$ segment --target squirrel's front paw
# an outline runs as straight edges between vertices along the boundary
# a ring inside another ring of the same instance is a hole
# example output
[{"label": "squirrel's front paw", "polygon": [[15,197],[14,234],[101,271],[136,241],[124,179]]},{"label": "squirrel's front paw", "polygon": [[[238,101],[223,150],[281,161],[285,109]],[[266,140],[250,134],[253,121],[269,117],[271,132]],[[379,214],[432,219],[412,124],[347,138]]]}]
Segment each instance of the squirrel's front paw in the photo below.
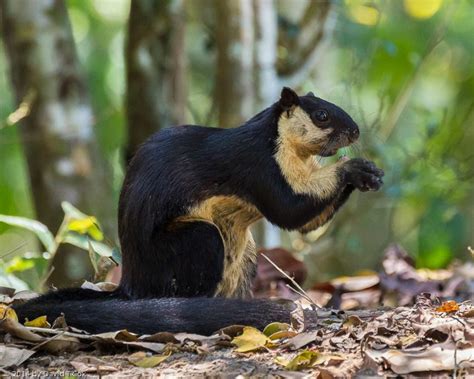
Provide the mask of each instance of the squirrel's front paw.
[{"label": "squirrel's front paw", "polygon": [[361,191],[376,191],[380,189],[383,184],[382,178],[384,174],[383,170],[377,168],[373,162],[360,158],[354,158],[344,163],[343,166],[344,177],[347,183],[352,185]]}]

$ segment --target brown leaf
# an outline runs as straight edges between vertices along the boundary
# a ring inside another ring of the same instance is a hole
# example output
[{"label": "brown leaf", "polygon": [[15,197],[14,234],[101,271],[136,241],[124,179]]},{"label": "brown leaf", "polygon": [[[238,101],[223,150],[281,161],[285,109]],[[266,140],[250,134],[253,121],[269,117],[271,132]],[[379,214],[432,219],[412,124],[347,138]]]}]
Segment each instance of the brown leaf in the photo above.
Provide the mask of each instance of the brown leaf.
[{"label": "brown leaf", "polygon": [[181,342],[177,339],[176,339],[174,334],[167,332],[160,332],[152,335],[144,336],[140,337],[139,340],[145,342],[156,342],[165,344],[169,343],[173,343],[175,344]]},{"label": "brown leaf", "polygon": [[465,311],[461,314],[462,317],[469,318],[473,318],[474,316],[474,307],[472,308],[471,308]]},{"label": "brown leaf", "polygon": [[350,276],[345,276],[333,279],[330,283],[335,288],[340,288],[346,291],[360,291],[375,287],[379,284],[380,280],[378,275],[374,273],[371,273],[366,275]]},{"label": "brown leaf", "polygon": [[[278,287],[275,283],[290,283],[288,279],[280,272],[266,259],[262,256],[262,252],[265,255],[280,268],[297,282],[297,283],[302,284],[306,278],[307,272],[306,268],[303,262],[295,258],[293,253],[281,248],[275,248],[277,249],[261,250],[257,256],[258,265],[257,266],[257,274],[254,281],[254,292],[259,296],[262,294],[266,294],[274,288]],[[282,289],[286,288],[283,284]]]},{"label": "brown leaf", "polygon": [[289,348],[293,350],[297,350],[311,343],[316,341],[318,338],[318,333],[316,332],[303,332],[291,338],[284,346],[288,346]]},{"label": "brown leaf", "polygon": [[118,371],[118,369],[95,357],[87,356],[80,356],[69,362],[78,372],[91,374],[96,373],[100,374],[106,372],[113,372]]},{"label": "brown leaf", "polygon": [[62,314],[58,317],[57,317],[53,323],[52,329],[64,329],[68,327],[66,322],[64,314]]},{"label": "brown leaf", "polygon": [[13,296],[15,293],[15,289],[13,288],[8,287],[0,286],[0,294],[5,295],[7,295],[9,297],[13,297]]},{"label": "brown leaf", "polygon": [[98,334],[95,336],[102,340],[107,341],[124,341],[129,342],[138,340],[138,335],[131,333],[126,330],[119,330],[121,331],[110,332]]},{"label": "brown leaf", "polygon": [[404,351],[389,349],[379,351],[370,349],[365,350],[368,358],[379,364],[384,364],[397,374],[407,374],[419,372],[423,372],[452,370],[456,368],[456,362],[458,368],[474,368],[474,348],[460,349],[456,349],[454,345],[449,348],[441,344],[431,346],[427,349],[422,351],[412,351],[408,350]]},{"label": "brown leaf", "polygon": [[47,351],[52,354],[59,354],[65,352],[74,352],[78,350],[81,346],[80,340],[75,337],[68,336],[62,335],[57,335],[52,337],[46,342],[40,344],[40,348]]},{"label": "brown leaf", "polygon": [[243,329],[246,327],[243,325],[232,325],[221,329],[217,331],[217,334],[226,335],[232,338],[233,338],[243,333]]},{"label": "brown leaf", "polygon": [[296,306],[294,310],[290,312],[290,320],[292,329],[297,332],[300,333],[305,330],[305,321],[304,310],[300,302],[296,301],[294,303]]},{"label": "brown leaf", "polygon": [[44,337],[34,333],[29,330],[24,326],[17,321],[13,320],[9,318],[7,318],[0,321],[0,329],[4,330],[14,336],[27,341],[34,342],[41,342],[45,340]]}]

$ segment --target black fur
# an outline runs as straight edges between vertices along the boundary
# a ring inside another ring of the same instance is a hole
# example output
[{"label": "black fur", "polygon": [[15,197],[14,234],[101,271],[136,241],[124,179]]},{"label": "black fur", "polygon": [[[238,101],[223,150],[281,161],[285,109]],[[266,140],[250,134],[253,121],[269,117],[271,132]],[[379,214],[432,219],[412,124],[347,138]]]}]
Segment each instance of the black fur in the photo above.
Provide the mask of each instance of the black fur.
[{"label": "black fur", "polygon": [[[342,109],[311,94],[299,97],[290,89],[283,89],[280,101],[261,112],[240,127],[232,129],[213,128],[191,125],[168,128],[155,134],[139,149],[129,165],[120,198],[119,209],[119,232],[123,258],[122,279],[118,290],[113,293],[100,293],[83,290],[66,290],[50,294],[15,308],[21,318],[31,318],[45,314],[52,319],[64,311],[68,324],[93,332],[107,331],[124,328],[141,333],[150,333],[158,331],[185,331],[206,334],[227,325],[237,323],[261,327],[272,321],[289,321],[288,309],[278,304],[263,300],[246,301],[211,298],[222,279],[224,263],[224,246],[218,229],[210,223],[199,220],[183,223],[176,220],[188,214],[190,208],[211,197],[221,195],[234,195],[256,207],[260,213],[272,223],[289,230],[299,229],[332,205],[335,211],[344,203],[355,188],[364,190],[380,188],[383,173],[371,163],[363,160],[351,160],[338,171],[338,189],[333,196],[322,200],[315,196],[295,193],[284,177],[274,156],[277,149],[278,121],[282,112],[290,112],[297,104],[306,111],[317,128],[333,128],[328,142],[334,144],[321,151],[321,155],[332,155],[343,144],[357,139],[359,131],[356,124]],[[249,278],[254,267],[253,262],[246,262],[246,279],[236,294],[247,295],[249,288]],[[328,114],[328,121],[318,121],[314,115],[321,109]]]},{"label": "black fur", "polygon": [[[123,275],[120,287],[132,298],[156,296],[189,296],[189,288],[194,287],[196,296],[209,295],[209,291],[195,288],[196,278],[187,275],[182,282],[177,282],[176,272],[193,272],[199,276],[193,255],[205,257],[216,242],[207,243],[204,235],[197,244],[193,239],[187,241],[177,234],[175,243],[168,233],[167,226],[178,217],[186,214],[188,208],[207,198],[218,195],[236,195],[254,205],[272,223],[284,229],[296,230],[323,211],[328,204],[336,200],[339,194],[323,201],[312,196],[295,194],[284,178],[274,158],[278,133],[278,117],[295,101],[290,92],[285,95],[283,107],[279,102],[263,111],[239,128],[229,129],[211,128],[191,125],[168,128],[152,136],[138,151],[129,166],[121,194],[119,208],[119,229],[123,258]],[[298,101],[309,114],[315,109],[323,107],[330,113],[332,122],[337,125],[337,133],[353,132],[357,127],[350,117],[340,108],[323,100],[309,96],[301,96]],[[206,271],[214,271],[213,277],[218,278],[223,266],[212,263],[211,258],[206,258]],[[190,251],[188,258],[181,258],[185,253],[175,253],[174,243],[182,247],[186,242]],[[342,205],[348,196],[340,196],[338,206]]]},{"label": "black fur", "polygon": [[[290,322],[290,313],[294,306],[290,303],[279,302],[263,299],[248,300],[201,297],[189,298],[171,298],[130,300],[103,292],[81,289],[63,290],[34,299],[23,305],[14,306],[21,322],[26,318],[30,320],[45,314],[51,323],[63,312],[68,325],[93,333],[101,333],[125,329],[129,331],[141,334],[152,334],[160,331],[197,333],[204,335],[209,335],[218,330],[230,325],[252,325],[260,329],[272,322]],[[306,312],[309,321],[316,322],[316,315],[311,312]]]}]

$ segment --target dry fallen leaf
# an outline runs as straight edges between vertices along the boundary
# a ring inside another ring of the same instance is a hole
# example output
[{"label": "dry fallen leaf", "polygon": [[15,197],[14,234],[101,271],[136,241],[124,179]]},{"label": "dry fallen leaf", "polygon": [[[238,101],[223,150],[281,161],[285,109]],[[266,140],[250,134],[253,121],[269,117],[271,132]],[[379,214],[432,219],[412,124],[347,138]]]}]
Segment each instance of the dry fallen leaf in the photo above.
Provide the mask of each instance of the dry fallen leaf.
[{"label": "dry fallen leaf", "polygon": [[443,302],[440,306],[436,308],[436,311],[439,312],[451,313],[455,312],[459,310],[459,306],[457,302],[453,300],[448,300],[450,301]]},{"label": "dry fallen leaf", "polygon": [[288,370],[295,371],[312,367],[331,361],[339,362],[345,360],[342,356],[335,354],[327,354],[316,351],[304,350],[300,352],[290,360],[279,357],[275,358],[275,362],[283,366]]},{"label": "dry fallen leaf", "polygon": [[297,350],[315,341],[318,337],[318,336],[317,332],[303,332],[291,338],[284,346],[288,346],[291,350]]},{"label": "dry fallen leaf", "polygon": [[431,346],[425,350],[421,351],[412,351],[408,350],[402,351],[393,349],[379,350],[368,349],[365,354],[371,359],[377,363],[385,365],[397,374],[406,374],[420,372],[452,370],[456,368],[474,368],[474,348],[458,349],[453,346],[450,348],[441,344]]},{"label": "dry fallen leaf", "polygon": [[138,367],[145,368],[150,368],[154,367],[158,365],[167,359],[171,354],[171,352],[161,355],[156,355],[148,356],[141,354],[143,352],[139,352],[139,353],[132,354],[129,358],[129,362]]},{"label": "dry fallen leaf", "polygon": [[34,333],[21,324],[17,321],[9,318],[6,318],[0,321],[0,330],[3,330],[18,338],[31,342],[41,342],[45,340],[45,338],[39,335]]},{"label": "dry fallen leaf", "polygon": [[35,353],[35,351],[26,349],[20,349],[15,347],[0,345],[0,367],[4,367],[17,366],[25,361]]},{"label": "dry fallen leaf", "polygon": [[336,278],[330,281],[330,283],[334,288],[338,288],[342,289],[346,291],[360,291],[368,289],[374,287],[379,284],[380,280],[378,275],[375,273],[367,273],[366,275],[350,276],[344,276]]},{"label": "dry fallen leaf", "polygon": [[117,345],[138,347],[146,349],[157,353],[162,352],[166,345],[163,343],[142,341],[138,339],[138,335],[131,333],[126,330],[120,330],[122,331],[104,333],[98,334],[94,336],[99,340],[99,344],[104,345]]},{"label": "dry fallen leaf", "polygon": [[51,326],[47,320],[47,316],[42,316],[35,318],[36,319],[30,321],[28,320],[24,322],[24,325],[28,327],[29,327],[50,328]]},{"label": "dry fallen leaf", "polygon": [[138,335],[131,333],[126,330],[122,330],[114,332],[109,332],[98,334],[95,336],[102,340],[107,341],[115,342],[118,341],[125,341],[129,342],[138,340]]},{"label": "dry fallen leaf", "polygon": [[71,361],[70,364],[77,371],[84,374],[92,374],[97,373],[102,374],[105,372],[115,372],[119,370],[115,367],[110,365],[102,364],[87,364],[83,362],[77,361]]},{"label": "dry fallen leaf", "polygon": [[262,348],[266,346],[266,344],[271,342],[270,339],[261,332],[255,328],[251,327],[244,327],[242,335],[235,337],[231,342],[238,347],[234,350],[237,352],[249,352],[257,350]]},{"label": "dry fallen leaf", "polygon": [[18,321],[18,318],[15,311],[8,305],[4,304],[0,304],[0,319],[5,319],[7,318],[12,319],[16,321]]},{"label": "dry fallen leaf", "polygon": [[58,354],[66,352],[74,352],[78,350],[82,346],[78,338],[64,335],[56,335],[52,337],[47,341],[40,345],[41,349],[47,351],[52,354]]}]

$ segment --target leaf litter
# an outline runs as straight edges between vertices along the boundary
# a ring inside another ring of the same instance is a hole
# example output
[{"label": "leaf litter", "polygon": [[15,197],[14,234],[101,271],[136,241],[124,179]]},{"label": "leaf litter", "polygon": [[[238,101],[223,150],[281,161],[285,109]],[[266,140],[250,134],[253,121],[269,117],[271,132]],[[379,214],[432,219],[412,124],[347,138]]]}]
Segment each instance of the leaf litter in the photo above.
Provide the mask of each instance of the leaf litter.
[{"label": "leaf litter", "polygon": [[[422,375],[467,377],[474,374],[474,309],[471,292],[465,289],[472,288],[472,272],[461,266],[448,270],[425,272],[415,269],[399,247],[391,247],[387,252],[381,274],[366,274],[354,278],[348,277],[338,278],[328,285],[321,286],[329,295],[329,301],[333,300],[346,310],[316,309],[318,322],[310,325],[304,317],[307,308],[312,306],[306,296],[298,299],[289,324],[277,322],[269,324],[263,331],[244,325],[231,325],[210,336],[182,333],[175,334],[164,332],[141,336],[124,330],[108,333],[92,335],[69,326],[63,316],[55,320],[48,320],[44,317],[28,321],[18,320],[9,304],[33,297],[32,293],[16,295],[10,292],[2,297],[0,328],[0,370],[5,373],[27,374],[36,371],[47,372],[53,375],[59,371],[107,377],[149,376],[212,376],[225,375],[332,378],[360,376]],[[370,309],[353,309],[356,299],[364,300],[359,305],[367,303],[368,293],[373,296],[375,290],[377,296],[370,301],[374,307]],[[380,300],[395,301],[396,306],[391,308],[382,306]],[[430,289],[429,293],[416,294],[420,289]]]}]

